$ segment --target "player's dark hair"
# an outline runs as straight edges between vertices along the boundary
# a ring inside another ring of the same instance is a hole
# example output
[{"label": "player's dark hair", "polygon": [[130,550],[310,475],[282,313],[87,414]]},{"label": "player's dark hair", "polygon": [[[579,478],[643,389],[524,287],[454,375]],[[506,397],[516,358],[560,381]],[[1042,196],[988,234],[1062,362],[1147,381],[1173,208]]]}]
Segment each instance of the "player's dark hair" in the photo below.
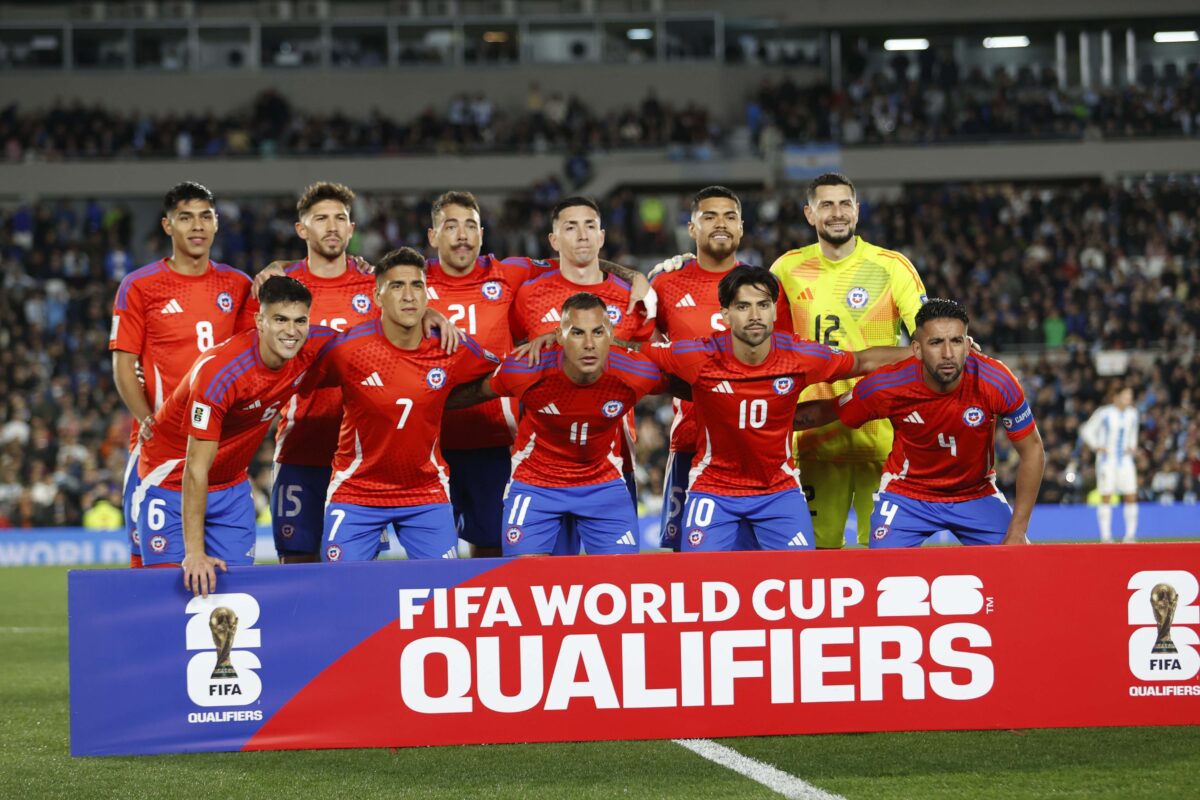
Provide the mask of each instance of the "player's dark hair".
[{"label": "player's dark hair", "polygon": [[324,181],[318,181],[305,188],[297,203],[297,210],[298,216],[301,220],[317,203],[328,200],[332,200],[342,203],[349,214],[356,195],[351,189],[343,184]]},{"label": "player's dark hair", "polygon": [[842,173],[834,172],[829,172],[818,176],[811,181],[807,190],[807,196],[810,206],[815,199],[817,190],[821,186],[848,186],[853,200],[856,199],[856,190],[854,185],[850,179]]},{"label": "player's dark hair", "polygon": [[705,200],[713,198],[722,198],[734,201],[740,215],[742,207],[739,197],[731,190],[726,187],[718,185],[713,185],[702,189],[692,197],[691,212],[694,215],[698,212],[700,203]]},{"label": "player's dark hair", "polygon": [[778,300],[779,292],[779,283],[775,276],[767,269],[762,267],[745,265],[737,265],[720,280],[718,287],[718,300],[721,308],[727,308],[731,305],[740,289],[744,286],[754,286],[760,288],[768,294],[773,303]]},{"label": "player's dark hair", "polygon": [[436,227],[440,224],[440,220],[444,207],[450,205],[456,205],[473,210],[481,215],[481,210],[477,199],[471,192],[450,190],[444,193],[434,200],[431,209],[431,217],[432,227]]},{"label": "player's dark hair", "polygon": [[580,206],[584,206],[590,208],[596,212],[597,216],[601,216],[600,208],[594,200],[583,196],[571,196],[561,200],[553,207],[550,220],[552,225],[561,213],[570,208]]},{"label": "player's dark hair", "polygon": [[190,181],[184,181],[173,186],[165,195],[163,201],[163,210],[164,216],[171,214],[177,207],[181,203],[194,200],[204,201],[215,208],[215,199],[213,193],[206,187],[196,182]]},{"label": "player's dark hair", "polygon": [[276,275],[267,279],[259,289],[259,302],[261,307],[276,303],[300,303],[311,306],[312,296],[310,290],[297,280],[289,277]]},{"label": "player's dark hair", "polygon": [[598,309],[605,310],[606,306],[603,300],[595,294],[588,292],[579,292],[567,298],[564,302],[561,308],[561,316],[565,319],[569,311],[576,310],[585,311],[583,310]]},{"label": "player's dark hair", "polygon": [[376,264],[374,269],[377,285],[381,282],[384,274],[393,267],[402,265],[416,267],[424,273],[426,269],[426,261],[423,255],[412,247],[405,246],[388,252],[382,256]]},{"label": "player's dark hair", "polygon": [[969,325],[969,318],[964,308],[955,301],[943,298],[930,298],[919,310],[915,319],[915,325],[917,329],[922,328],[926,322],[939,319],[955,319],[961,321],[965,325]]}]

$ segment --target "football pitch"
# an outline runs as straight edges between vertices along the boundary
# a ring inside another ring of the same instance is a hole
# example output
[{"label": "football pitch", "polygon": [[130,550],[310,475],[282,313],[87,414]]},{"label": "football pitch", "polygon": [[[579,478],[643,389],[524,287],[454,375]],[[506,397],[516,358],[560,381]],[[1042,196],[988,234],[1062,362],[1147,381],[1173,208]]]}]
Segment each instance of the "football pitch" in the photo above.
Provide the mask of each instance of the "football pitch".
[{"label": "football pitch", "polygon": [[[869,734],[744,738],[691,742],[692,749],[667,741],[238,753],[74,759],[69,756],[66,568],[0,568],[0,653],[4,666],[0,689],[0,798],[177,798],[195,796],[222,798],[515,798],[727,798],[731,797],[870,798],[1196,798],[1196,776],[1200,771],[1200,726],[1180,727]],[[129,692],[154,691],[131,680]],[[1037,656],[1031,653],[1029,668],[1037,670]]]}]

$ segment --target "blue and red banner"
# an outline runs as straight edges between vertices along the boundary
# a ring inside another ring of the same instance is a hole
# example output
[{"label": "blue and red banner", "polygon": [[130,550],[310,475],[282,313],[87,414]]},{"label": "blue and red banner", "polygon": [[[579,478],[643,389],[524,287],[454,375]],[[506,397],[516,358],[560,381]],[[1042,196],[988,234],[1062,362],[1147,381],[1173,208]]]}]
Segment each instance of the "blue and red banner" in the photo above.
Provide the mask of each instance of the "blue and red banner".
[{"label": "blue and red banner", "polygon": [[828,732],[1168,724],[1195,724],[1200,718],[1200,543],[921,549],[913,551],[695,554],[244,567],[219,575],[219,592],[201,600],[184,591],[178,570],[76,571],[69,576],[72,753],[76,755],[726,736]]}]

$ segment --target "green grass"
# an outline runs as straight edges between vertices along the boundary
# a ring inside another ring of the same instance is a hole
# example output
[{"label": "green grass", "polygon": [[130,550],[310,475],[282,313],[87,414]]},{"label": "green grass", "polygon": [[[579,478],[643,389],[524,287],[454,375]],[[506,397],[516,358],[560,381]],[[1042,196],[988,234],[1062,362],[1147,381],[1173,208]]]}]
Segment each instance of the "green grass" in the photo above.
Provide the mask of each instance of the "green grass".
[{"label": "green grass", "polygon": [[[668,742],[558,744],[73,759],[68,754],[66,570],[61,568],[0,568],[0,653],[4,666],[0,690],[0,798],[35,800],[42,798],[298,798],[544,798],[677,797],[681,798],[778,797],[767,789]],[[1190,798],[1198,796],[1195,776],[1200,773],[1200,727],[797,736],[727,739],[724,744],[846,798]]]}]

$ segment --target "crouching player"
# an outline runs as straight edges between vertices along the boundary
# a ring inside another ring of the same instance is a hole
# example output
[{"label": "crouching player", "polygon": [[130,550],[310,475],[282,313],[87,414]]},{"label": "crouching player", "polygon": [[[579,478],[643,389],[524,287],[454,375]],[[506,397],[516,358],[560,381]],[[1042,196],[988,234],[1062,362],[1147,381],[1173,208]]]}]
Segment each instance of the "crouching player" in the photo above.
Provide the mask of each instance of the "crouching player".
[{"label": "crouching player", "polygon": [[635,509],[622,474],[622,418],[643,395],[666,390],[664,374],[644,357],[612,350],[613,326],[603,299],[593,293],[575,293],[562,304],[557,346],[542,353],[538,365],[530,366],[525,358],[508,357],[491,378],[460,388],[450,402],[458,406],[502,396],[518,397],[525,409],[514,446],[511,479],[505,493],[501,539],[504,555],[551,555],[564,525],[572,524],[589,554],[637,553],[639,528]]},{"label": "crouching player", "polygon": [[[950,530],[964,544],[1025,544],[1028,525],[1041,482],[1045,460],[1041,437],[1019,383],[1003,363],[970,350],[967,313],[956,302],[933,298],[918,311],[912,357],[868,375],[841,398],[802,404],[797,410],[797,427],[813,427],[837,419],[855,429],[871,419],[890,419],[896,433],[884,470],[871,519],[870,548],[915,547],[939,530]],[[1019,457],[1015,500],[1012,509],[995,484],[994,439],[997,420],[1002,424]]]},{"label": "crouching player", "polygon": [[147,566],[182,565],[187,589],[204,596],[215,590],[217,569],[253,563],[255,552],[255,511],[246,472],[272,420],[294,393],[308,389],[306,378],[321,349],[336,335],[332,329],[308,325],[312,293],[295,279],[275,276],[262,285],[255,329],[241,333],[201,355],[180,384],[155,415],[155,436],[144,443],[139,466],[140,483],[133,499],[144,545],[142,558]]}]

